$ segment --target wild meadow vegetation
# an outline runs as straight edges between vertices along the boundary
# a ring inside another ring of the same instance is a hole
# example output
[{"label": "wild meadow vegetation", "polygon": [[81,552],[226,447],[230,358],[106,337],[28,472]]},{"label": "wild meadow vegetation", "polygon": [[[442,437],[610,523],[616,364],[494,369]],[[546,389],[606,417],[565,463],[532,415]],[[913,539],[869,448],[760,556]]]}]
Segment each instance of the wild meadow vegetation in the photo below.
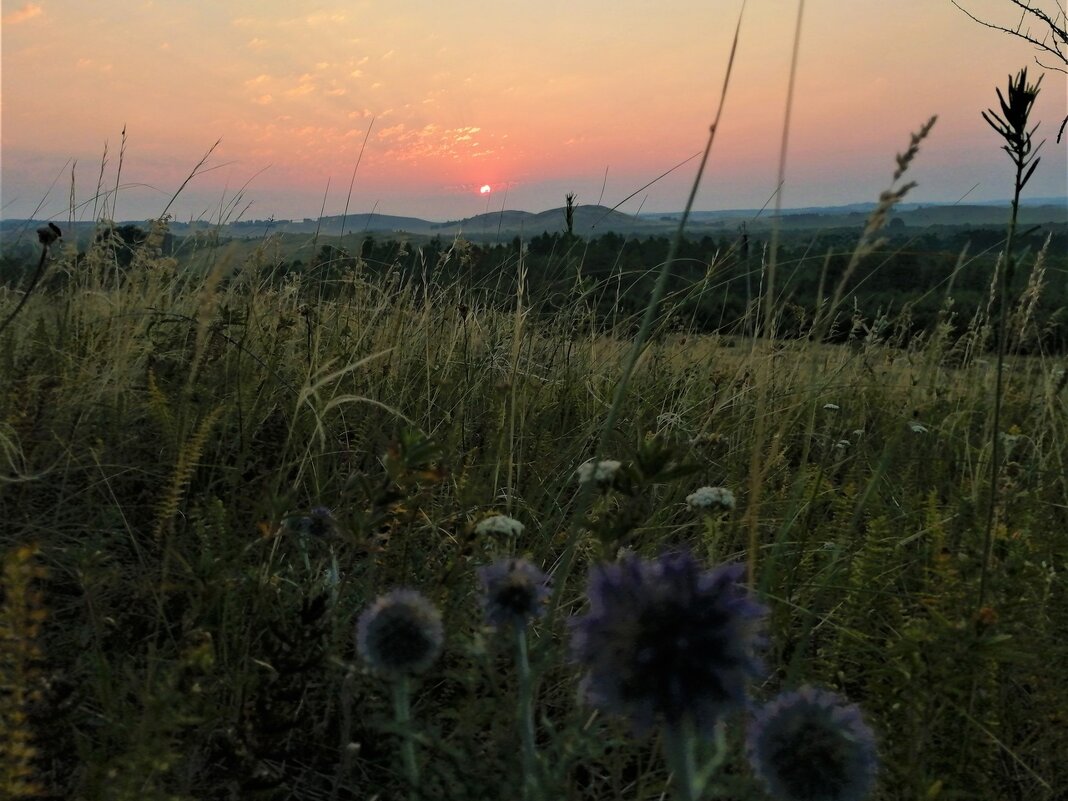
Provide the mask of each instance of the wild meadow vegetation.
[{"label": "wild meadow vegetation", "polygon": [[[280,269],[268,239],[248,255],[227,247],[162,250],[168,220],[156,220],[132,249],[106,223],[81,246],[40,233],[46,276],[29,294],[33,263],[0,293],[0,511],[3,565],[0,784],[6,797],[110,799],[699,799],[1024,799],[1056,799],[1068,784],[1068,587],[1068,395],[1062,320],[1044,303],[1065,281],[1055,252],[1002,240],[997,261],[955,260],[928,321],[871,303],[856,275],[878,275],[883,232],[922,134],[900,158],[891,188],[841,266],[821,270],[810,305],[775,290],[776,248],[718,250],[686,281],[674,263],[644,263],[644,303],[620,304],[624,272],[584,271],[585,240],[559,236],[533,276],[523,248],[502,249],[496,271],[472,280],[479,248],[461,239],[433,251],[406,244],[387,259],[335,249],[300,269]],[[981,273],[984,300],[961,314],[954,292]],[[712,296],[721,305],[716,326],[692,312]],[[663,304],[648,302],[664,269],[674,277]],[[753,302],[737,304],[747,277]]]}]

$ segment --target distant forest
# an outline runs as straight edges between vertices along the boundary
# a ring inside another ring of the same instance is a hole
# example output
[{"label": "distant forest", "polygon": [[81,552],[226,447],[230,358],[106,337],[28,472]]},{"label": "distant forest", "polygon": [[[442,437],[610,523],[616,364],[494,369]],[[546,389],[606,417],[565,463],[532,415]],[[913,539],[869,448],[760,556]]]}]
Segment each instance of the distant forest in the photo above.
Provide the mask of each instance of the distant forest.
[{"label": "distant forest", "polygon": [[[293,272],[313,274],[325,296],[341,293],[346,273],[395,271],[399,279],[416,281],[429,287],[462,285],[472,297],[495,298],[498,303],[510,305],[517,291],[521,265],[524,277],[525,305],[549,318],[582,297],[591,319],[606,327],[636,325],[653,289],[658,268],[668,256],[670,241],[667,237],[629,238],[611,233],[588,239],[545,233],[524,241],[488,245],[432,239],[424,244],[366,237],[357,251],[324,244],[308,263],[298,259],[276,265],[276,281]],[[942,324],[962,334],[978,313],[987,311],[994,271],[1004,244],[1004,228],[933,229],[921,234],[890,231],[878,247],[861,259],[845,282],[837,321],[821,338],[840,342],[861,335],[881,318],[894,324],[901,344]],[[730,334],[745,333],[758,317],[769,260],[767,235],[683,240],[671,272],[665,309],[668,330]],[[817,235],[796,233],[780,241],[775,283],[776,335],[791,338],[809,335],[820,297],[827,303],[842,281],[857,244],[856,228]],[[1019,342],[1020,351],[1068,351],[1068,226],[1054,224],[1020,237],[1011,297],[1017,306],[1031,301],[1029,332]],[[1050,239],[1037,273],[1034,267],[1048,235]]]},{"label": "distant forest", "polygon": [[[506,307],[514,303],[521,272],[524,280],[524,304],[534,314],[559,319],[560,309],[573,308],[577,325],[625,332],[636,325],[652,291],[658,268],[668,256],[670,239],[664,236],[637,237],[611,233],[589,238],[546,232],[523,241],[518,238],[492,245],[451,238],[399,238],[350,235],[342,248],[334,237],[324,237],[309,254],[307,236],[279,235],[281,257],[264,263],[263,242],[218,237],[209,248],[239,247],[248,270],[259,257],[257,268],[268,283],[279,285],[302,273],[301,288],[310,298],[341,299],[355,275],[389,277],[464,298],[467,306],[489,303]],[[1004,242],[1003,226],[932,226],[920,231],[891,223],[876,248],[862,257],[842,284],[860,235],[857,228],[783,232],[776,265],[774,334],[787,339],[817,334],[826,341],[842,342],[890,324],[900,345],[941,326],[960,335],[989,307],[991,282]],[[769,264],[769,233],[746,234],[740,229],[729,236],[684,239],[671,272],[660,332],[747,334],[758,324]],[[1019,352],[1068,352],[1068,225],[1057,223],[1025,229],[1019,238],[1011,297],[1016,306],[1029,307],[1029,325],[1017,344]],[[127,271],[146,233],[136,225],[122,225],[108,239],[117,268]],[[0,283],[12,287],[24,280],[35,261],[26,241],[20,251],[0,256]],[[833,297],[840,285],[844,289],[833,325],[811,329],[819,307]],[[168,235],[161,255],[188,253],[188,238]],[[49,281],[63,281],[70,271],[59,271]],[[1036,258],[1050,236],[1042,261]],[[194,249],[203,257],[203,240]]]}]

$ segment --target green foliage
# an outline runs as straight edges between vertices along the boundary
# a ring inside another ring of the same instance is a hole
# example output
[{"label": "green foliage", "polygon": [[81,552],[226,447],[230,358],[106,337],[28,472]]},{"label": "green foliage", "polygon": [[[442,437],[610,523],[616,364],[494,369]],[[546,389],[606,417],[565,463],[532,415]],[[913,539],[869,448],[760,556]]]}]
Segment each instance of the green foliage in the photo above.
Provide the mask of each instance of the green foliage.
[{"label": "green foliage", "polygon": [[33,545],[23,545],[4,552],[2,565],[3,595],[0,601],[0,730],[0,786],[5,798],[16,799],[37,797],[44,790],[37,778],[37,766],[41,753],[37,746],[31,711],[35,705],[39,705],[43,697],[41,664],[44,656],[38,642],[41,626],[47,616],[42,593],[37,585],[48,573],[37,563],[38,549]]}]

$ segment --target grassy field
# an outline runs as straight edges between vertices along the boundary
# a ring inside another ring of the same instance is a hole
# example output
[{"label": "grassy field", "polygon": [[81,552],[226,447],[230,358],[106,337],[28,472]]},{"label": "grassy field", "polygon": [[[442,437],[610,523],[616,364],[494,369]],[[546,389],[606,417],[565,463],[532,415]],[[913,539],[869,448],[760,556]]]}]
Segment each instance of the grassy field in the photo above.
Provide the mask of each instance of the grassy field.
[{"label": "grassy field", "polygon": [[[509,299],[399,270],[373,273],[357,265],[326,293],[311,273],[271,280],[271,255],[263,249],[237,258],[222,248],[191,263],[157,254],[163,223],[121,271],[106,240],[82,256],[53,245],[52,284],[34,295],[0,337],[0,510],[5,577],[0,618],[4,735],[0,774],[7,797],[111,799],[430,798],[659,799],[670,787],[659,728],[644,732],[582,702],[568,619],[585,613],[587,570],[631,550],[647,558],[685,547],[707,566],[741,561],[767,614],[766,672],[749,686],[754,704],[805,682],[833,689],[860,705],[878,740],[878,799],[1051,799],[1068,786],[1068,644],[1068,396],[1063,355],[1030,355],[1006,360],[1000,430],[993,430],[993,323],[980,315],[961,337],[947,326],[899,347],[895,319],[855,329],[848,344],[700,336],[657,321],[613,414],[613,402],[636,320],[594,320],[600,286],[577,283],[573,299],[550,319],[530,314],[521,264],[500,278]],[[410,721],[396,711],[397,682],[372,670],[356,651],[356,618],[379,596],[397,587],[418,589],[440,609],[445,636],[441,656],[411,683]],[[555,578],[549,612],[530,626],[528,673],[505,632],[485,626],[475,570],[503,556],[523,556]],[[765,798],[741,751],[748,713],[737,711],[718,730],[725,759],[713,779],[719,798]],[[576,468],[592,457],[622,461],[619,481],[594,488],[576,482]],[[702,484],[728,488],[737,506],[720,514],[691,509],[685,498]],[[497,513],[524,524],[507,536],[479,523]],[[993,444],[999,438],[1002,466],[990,524]],[[1021,336],[1044,321],[1026,317],[1026,297],[1013,321]],[[533,762],[520,746],[525,713],[533,723]],[[0,308],[6,318],[20,296],[4,288]]]}]

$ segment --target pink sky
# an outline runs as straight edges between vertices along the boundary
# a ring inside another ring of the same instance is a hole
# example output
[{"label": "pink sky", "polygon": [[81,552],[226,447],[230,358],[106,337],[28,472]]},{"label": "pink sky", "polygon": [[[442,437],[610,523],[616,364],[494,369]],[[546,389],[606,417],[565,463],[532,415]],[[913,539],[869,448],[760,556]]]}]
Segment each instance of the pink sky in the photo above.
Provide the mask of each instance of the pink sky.
[{"label": "pink sky", "polygon": [[[702,147],[720,89],[740,0],[542,0],[538,3],[424,0],[301,2],[290,0],[5,0],[2,7],[2,216],[25,217],[45,198],[39,217],[67,218],[73,160],[78,203],[95,193],[104,143],[110,148],[103,184],[113,188],[122,126],[128,131],[116,216],[134,220],[156,215],[213,141],[223,139],[208,164],[219,167],[193,180],[173,209],[179,219],[214,216],[246,182],[247,218],[317,216],[328,184],[326,214],[341,214],[355,158],[374,119],[349,209],[450,220],[505,206],[536,211],[561,205],[570,190],[583,202],[613,204]],[[973,23],[947,0],[807,0],[783,205],[827,205],[877,199],[912,131],[934,113],[941,118],[910,173],[920,184],[912,199],[930,201],[985,200],[1009,196],[1012,166],[978,113],[996,102],[994,88],[1023,65],[1038,73],[1029,45]],[[761,207],[775,188],[796,2],[749,0],[724,119],[696,207],[704,209]],[[1066,76],[1049,71],[1035,111],[1047,140],[1042,164],[1027,191],[1030,196],[1066,196],[1066,147],[1053,141],[1066,107]],[[681,209],[694,172],[692,163],[620,207],[626,212]],[[1014,24],[1008,0],[959,0],[978,16]],[[485,183],[495,189],[488,198],[477,190]],[[89,218],[91,203],[76,214]]]}]

